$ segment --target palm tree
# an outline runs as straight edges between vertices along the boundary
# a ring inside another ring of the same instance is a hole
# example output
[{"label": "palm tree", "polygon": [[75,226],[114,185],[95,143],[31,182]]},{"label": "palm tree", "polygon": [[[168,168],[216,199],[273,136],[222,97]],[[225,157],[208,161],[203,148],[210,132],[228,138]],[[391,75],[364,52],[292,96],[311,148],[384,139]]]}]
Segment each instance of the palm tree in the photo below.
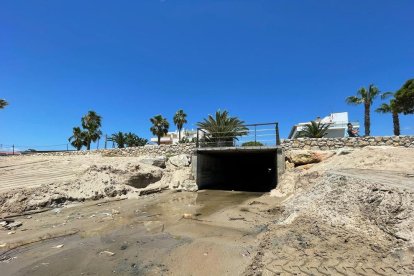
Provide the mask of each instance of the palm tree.
[{"label": "palm tree", "polygon": [[124,134],[125,133],[120,132],[112,134],[110,138],[108,138],[108,141],[111,141],[116,143],[119,149],[120,148],[124,148],[126,143],[126,138]]},{"label": "palm tree", "polygon": [[144,138],[142,138],[133,133],[130,132],[125,134],[125,143],[127,147],[134,147],[145,146],[148,142],[148,140]]},{"label": "palm tree", "polygon": [[0,99],[0,109],[4,109],[8,104],[8,102],[3,99]]},{"label": "palm tree", "polygon": [[316,138],[322,138],[327,135],[327,131],[330,125],[331,124],[326,124],[319,122],[321,121],[315,122],[317,121],[311,121],[310,124],[305,125],[303,129],[303,130],[300,131],[300,133],[299,137]]},{"label": "palm tree", "polygon": [[90,150],[91,142],[95,142],[101,137],[102,133],[100,129],[101,125],[102,117],[99,115],[94,111],[89,111],[86,115],[82,117],[82,127],[87,130],[86,131],[86,135],[85,140],[86,140],[87,150]]},{"label": "palm tree", "polygon": [[401,110],[401,112],[405,115],[410,114],[414,114],[414,78],[406,81],[402,87],[395,93],[395,98],[398,106]]},{"label": "palm tree", "polygon": [[173,120],[175,125],[176,125],[179,132],[179,141],[181,141],[181,131],[183,127],[183,125],[187,123],[186,117],[188,116],[186,115],[182,109],[179,109],[175,114]]},{"label": "palm tree", "polygon": [[161,137],[167,134],[168,133],[169,125],[169,124],[166,118],[165,118],[161,115],[157,115],[150,119],[150,121],[153,125],[150,129],[150,130],[153,134],[154,135],[158,137],[158,145],[162,144],[161,143]]},{"label": "palm tree", "polygon": [[[399,137],[400,133],[400,126],[399,117],[400,109],[397,104],[395,98],[392,98],[389,103],[390,104],[384,103],[381,106],[376,109],[376,112],[385,114],[386,113],[392,113],[393,123],[394,135]],[[391,92],[387,92],[381,95],[381,99],[385,99],[391,96],[395,97],[395,94]]]},{"label": "palm tree", "polygon": [[68,140],[74,148],[75,147],[78,151],[81,150],[82,146],[86,145],[85,140],[85,138],[86,132],[82,131],[80,127],[74,127],[73,130],[73,134]]},{"label": "palm tree", "polygon": [[243,121],[236,117],[230,117],[228,111],[222,111],[218,110],[213,118],[211,114],[202,122],[197,123],[197,126],[201,128],[206,131],[209,135],[205,138],[209,144],[210,143],[214,144],[218,146],[225,145],[233,145],[234,140],[238,140],[237,136],[247,135],[248,129],[244,125],[244,121]]},{"label": "palm tree", "polygon": [[365,136],[369,136],[370,134],[370,111],[372,104],[374,100],[380,93],[379,89],[372,84],[370,84],[368,88],[369,89],[367,89],[363,87],[358,90],[357,95],[358,96],[351,96],[346,98],[346,102],[353,105],[364,104],[365,113],[364,117],[365,135]]}]

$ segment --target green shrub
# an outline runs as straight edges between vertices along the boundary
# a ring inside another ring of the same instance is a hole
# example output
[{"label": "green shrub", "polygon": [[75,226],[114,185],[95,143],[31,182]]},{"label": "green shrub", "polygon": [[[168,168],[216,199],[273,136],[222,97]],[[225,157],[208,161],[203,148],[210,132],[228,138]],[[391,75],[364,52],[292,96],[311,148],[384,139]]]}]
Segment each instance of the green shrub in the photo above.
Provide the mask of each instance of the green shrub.
[{"label": "green shrub", "polygon": [[246,142],[242,144],[243,147],[254,146],[263,146],[265,145],[260,142],[250,141],[248,142]]}]

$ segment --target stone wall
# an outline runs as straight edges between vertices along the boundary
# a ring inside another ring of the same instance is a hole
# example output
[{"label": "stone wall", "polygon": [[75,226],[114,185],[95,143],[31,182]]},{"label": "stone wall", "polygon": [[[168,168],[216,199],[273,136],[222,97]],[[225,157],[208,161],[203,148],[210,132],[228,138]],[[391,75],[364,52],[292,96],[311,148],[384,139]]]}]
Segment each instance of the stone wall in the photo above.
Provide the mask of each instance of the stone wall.
[{"label": "stone wall", "polygon": [[414,148],[414,136],[380,136],[376,137],[356,137],[334,138],[302,138],[291,140],[283,140],[281,145],[285,150],[296,149],[303,149],[326,150],[333,150],[346,147],[351,148],[359,148],[367,146],[392,146],[399,147]]},{"label": "stone wall", "polygon": [[60,152],[42,153],[38,153],[34,155],[51,156],[60,156],[87,155],[92,155],[115,156],[135,157],[144,156],[159,156],[163,155],[167,157],[182,154],[192,154],[196,147],[195,143],[184,143],[186,144],[164,145],[159,146],[155,145],[149,145],[141,147],[135,147],[119,149],[108,149],[85,151],[76,151]]}]

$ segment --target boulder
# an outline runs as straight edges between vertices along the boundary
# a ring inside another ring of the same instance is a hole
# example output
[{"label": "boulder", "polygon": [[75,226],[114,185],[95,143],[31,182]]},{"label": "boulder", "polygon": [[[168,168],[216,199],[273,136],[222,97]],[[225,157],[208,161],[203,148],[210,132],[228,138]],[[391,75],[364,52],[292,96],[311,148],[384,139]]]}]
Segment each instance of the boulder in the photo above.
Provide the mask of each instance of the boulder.
[{"label": "boulder", "polygon": [[169,163],[175,166],[176,167],[187,167],[191,164],[190,163],[188,156],[184,154],[180,154],[182,155],[173,156],[169,158]]},{"label": "boulder", "polygon": [[145,188],[149,185],[156,182],[160,181],[162,177],[162,172],[160,171],[142,171],[131,175],[125,184],[131,186],[135,188]]},{"label": "boulder", "polygon": [[303,150],[291,150],[286,153],[286,158],[288,162],[292,163],[296,166],[306,165],[307,164],[318,163],[332,156],[334,153],[327,151],[304,150]]},{"label": "boulder", "polygon": [[198,187],[196,183],[193,181],[189,180],[185,180],[180,186],[181,189],[185,191],[194,192],[198,191]]},{"label": "boulder", "polygon": [[169,185],[171,190],[172,189],[178,188],[179,185],[189,178],[189,173],[190,173],[188,168],[178,169],[172,172]]},{"label": "boulder", "polygon": [[166,166],[166,159],[168,159],[164,156],[159,156],[155,157],[151,157],[145,158],[139,161],[142,163],[158,167],[163,168],[167,167]]}]

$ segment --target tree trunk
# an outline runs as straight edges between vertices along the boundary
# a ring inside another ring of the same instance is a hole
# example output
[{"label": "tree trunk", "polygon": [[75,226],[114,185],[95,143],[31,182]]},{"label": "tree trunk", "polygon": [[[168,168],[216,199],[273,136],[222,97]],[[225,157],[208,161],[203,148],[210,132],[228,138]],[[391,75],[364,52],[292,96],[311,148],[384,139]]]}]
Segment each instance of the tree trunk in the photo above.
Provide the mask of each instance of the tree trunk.
[{"label": "tree trunk", "polygon": [[394,133],[395,136],[399,136],[400,134],[400,129],[399,114],[397,112],[393,112],[392,115],[393,119]]},{"label": "tree trunk", "polygon": [[161,136],[158,136],[158,145],[162,144],[161,143]]},{"label": "tree trunk", "polygon": [[181,132],[182,128],[178,128],[179,134],[179,142],[181,142]]},{"label": "tree trunk", "polygon": [[365,132],[365,136],[370,136],[370,105],[369,103],[365,103],[365,115],[364,122]]}]

